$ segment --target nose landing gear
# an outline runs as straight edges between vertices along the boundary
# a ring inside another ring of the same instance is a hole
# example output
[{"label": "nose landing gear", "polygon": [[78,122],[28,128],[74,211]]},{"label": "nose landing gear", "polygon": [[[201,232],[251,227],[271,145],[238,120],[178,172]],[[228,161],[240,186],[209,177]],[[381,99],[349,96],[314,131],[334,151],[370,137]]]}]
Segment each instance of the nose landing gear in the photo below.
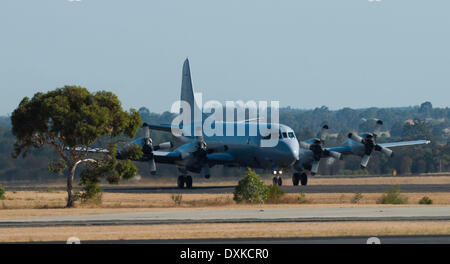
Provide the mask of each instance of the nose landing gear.
[{"label": "nose landing gear", "polygon": [[284,173],[280,170],[274,170],[273,173],[275,176],[273,178],[273,185],[277,185],[282,186],[282,181],[281,174]]},{"label": "nose landing gear", "polygon": [[281,176],[276,176],[274,177],[273,178],[273,185],[277,185],[282,186],[282,180]]}]

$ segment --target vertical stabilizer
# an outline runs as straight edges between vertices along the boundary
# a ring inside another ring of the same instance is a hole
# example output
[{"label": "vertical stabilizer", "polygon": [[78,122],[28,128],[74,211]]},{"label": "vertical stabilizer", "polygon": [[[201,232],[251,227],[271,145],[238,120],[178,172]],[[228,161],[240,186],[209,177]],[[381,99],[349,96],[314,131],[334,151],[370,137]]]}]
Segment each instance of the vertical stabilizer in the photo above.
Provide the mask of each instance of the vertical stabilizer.
[{"label": "vertical stabilizer", "polygon": [[194,116],[196,115],[201,118],[202,116],[202,112],[201,110],[196,103],[193,91],[191,76],[190,70],[189,61],[190,60],[186,59],[183,64],[182,79],[181,92],[181,96],[180,100],[185,102],[188,103],[191,109],[191,122],[194,122]]}]

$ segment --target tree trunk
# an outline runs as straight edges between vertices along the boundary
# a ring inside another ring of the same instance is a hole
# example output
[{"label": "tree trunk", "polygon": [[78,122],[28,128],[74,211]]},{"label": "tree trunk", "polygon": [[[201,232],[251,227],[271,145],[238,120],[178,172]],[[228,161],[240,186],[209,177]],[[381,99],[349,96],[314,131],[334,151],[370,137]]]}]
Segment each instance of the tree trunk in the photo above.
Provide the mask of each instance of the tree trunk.
[{"label": "tree trunk", "polygon": [[67,190],[68,196],[67,203],[66,207],[69,208],[73,207],[74,200],[73,199],[73,185],[72,187],[75,171],[77,165],[76,163],[69,167],[69,169],[67,179]]}]

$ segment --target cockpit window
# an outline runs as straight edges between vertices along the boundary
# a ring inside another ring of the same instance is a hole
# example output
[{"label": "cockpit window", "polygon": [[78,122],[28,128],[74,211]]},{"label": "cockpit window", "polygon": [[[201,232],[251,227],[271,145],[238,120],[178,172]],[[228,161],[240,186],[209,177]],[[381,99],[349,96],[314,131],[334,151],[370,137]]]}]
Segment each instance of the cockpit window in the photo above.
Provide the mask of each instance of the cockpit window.
[{"label": "cockpit window", "polygon": [[286,132],[282,132],[282,134],[283,138],[287,138],[287,133]]},{"label": "cockpit window", "polygon": [[295,136],[293,132],[289,132],[288,134],[290,138],[295,138]]}]

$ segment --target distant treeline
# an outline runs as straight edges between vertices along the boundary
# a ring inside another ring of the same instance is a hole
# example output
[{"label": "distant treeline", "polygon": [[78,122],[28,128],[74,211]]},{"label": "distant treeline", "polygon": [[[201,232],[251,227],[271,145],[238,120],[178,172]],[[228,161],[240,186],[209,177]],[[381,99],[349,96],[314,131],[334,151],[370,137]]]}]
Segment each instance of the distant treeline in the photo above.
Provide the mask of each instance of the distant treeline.
[{"label": "distant treeline", "polygon": [[[390,174],[395,169],[399,174],[403,174],[450,171],[450,146],[449,142],[450,124],[450,108],[433,108],[432,103],[426,102],[419,106],[399,108],[375,108],[357,109],[345,108],[333,111],[324,106],[311,110],[294,109],[289,107],[280,109],[280,122],[293,128],[300,140],[316,137],[323,124],[328,124],[330,128],[330,135],[326,142],[326,146],[338,146],[346,139],[348,132],[372,132],[375,127],[374,118],[383,120],[384,124],[381,135],[378,139],[378,142],[403,140],[428,139],[432,141],[430,145],[395,149],[395,156],[390,159],[378,153],[373,156],[366,171],[360,171],[359,166],[359,157],[347,157],[342,161],[336,161],[331,165],[327,166],[325,160],[320,168],[320,174],[360,174],[364,173],[377,174]],[[18,181],[42,181],[59,179],[63,180],[63,177],[50,172],[47,168],[49,161],[56,157],[52,149],[47,148],[30,151],[25,158],[12,159],[11,155],[15,139],[11,132],[11,126],[9,117],[0,117],[0,182]],[[138,110],[144,123],[170,123],[175,115],[168,112],[160,114],[150,112],[147,108],[143,107]],[[137,164],[141,177],[160,177],[177,174],[176,166],[164,165],[158,166],[158,176],[150,176],[147,164]],[[151,135],[155,143],[170,140],[175,141],[170,134],[153,130]],[[221,177],[237,174],[237,169],[225,169],[219,166],[211,171],[213,175]],[[139,131],[138,136],[143,136],[143,131]]]}]

